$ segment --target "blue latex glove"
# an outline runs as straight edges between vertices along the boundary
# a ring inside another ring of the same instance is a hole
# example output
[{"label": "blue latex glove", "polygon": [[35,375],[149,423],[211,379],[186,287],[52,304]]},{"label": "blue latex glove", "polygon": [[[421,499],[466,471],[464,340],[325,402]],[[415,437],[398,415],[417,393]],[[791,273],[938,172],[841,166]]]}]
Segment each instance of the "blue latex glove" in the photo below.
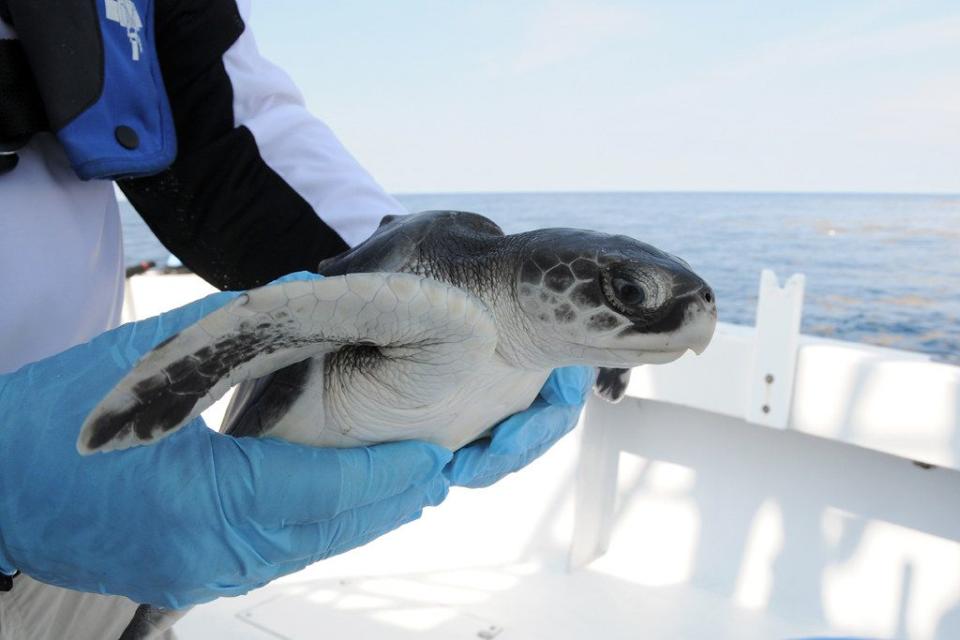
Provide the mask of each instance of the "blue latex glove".
[{"label": "blue latex glove", "polygon": [[316,449],[268,439],[234,439],[211,431],[199,420],[157,444],[82,458],[74,447],[83,418],[147,350],[235,297],[222,292],[167,314],[110,331],[89,342],[0,378],[0,570],[10,575],[16,568],[41,581],[79,590],[124,595],[136,601],[173,609],[247,591],[318,560],[361,545],[419,516],[424,506],[438,504],[446,495],[448,484],[441,471],[452,455],[443,448],[415,441],[353,449]]},{"label": "blue latex glove", "polygon": [[444,472],[453,485],[469,487],[484,487],[525,466],[541,455],[576,425],[587,395],[593,385],[596,375],[595,369],[587,367],[566,367],[554,370],[531,407],[506,419],[493,429],[491,437],[479,440],[458,450]]}]

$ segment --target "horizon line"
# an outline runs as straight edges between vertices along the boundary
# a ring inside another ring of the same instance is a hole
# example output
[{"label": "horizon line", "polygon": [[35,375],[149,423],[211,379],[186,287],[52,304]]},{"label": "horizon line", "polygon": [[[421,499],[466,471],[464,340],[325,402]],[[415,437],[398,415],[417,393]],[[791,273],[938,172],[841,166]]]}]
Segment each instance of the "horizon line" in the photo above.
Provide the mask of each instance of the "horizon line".
[{"label": "horizon line", "polygon": [[394,196],[451,195],[533,195],[556,194],[585,195],[608,194],[679,194],[724,195],[830,195],[913,196],[937,196],[960,197],[960,191],[866,191],[844,190],[803,191],[756,189],[758,190],[718,189],[559,189],[553,190],[519,189],[517,190],[449,190],[427,191],[387,191]]},{"label": "horizon line", "polygon": [[[940,191],[846,191],[842,190],[830,191],[807,191],[749,190],[697,189],[682,190],[678,189],[593,189],[574,189],[540,190],[494,190],[480,191],[474,190],[452,191],[441,190],[435,191],[386,191],[393,197],[414,196],[471,196],[494,195],[543,195],[552,194],[575,195],[634,195],[638,194],[653,195],[775,195],[808,196],[913,196],[940,197],[960,197],[960,192]],[[118,202],[130,203],[125,194],[114,184],[114,193]]]}]

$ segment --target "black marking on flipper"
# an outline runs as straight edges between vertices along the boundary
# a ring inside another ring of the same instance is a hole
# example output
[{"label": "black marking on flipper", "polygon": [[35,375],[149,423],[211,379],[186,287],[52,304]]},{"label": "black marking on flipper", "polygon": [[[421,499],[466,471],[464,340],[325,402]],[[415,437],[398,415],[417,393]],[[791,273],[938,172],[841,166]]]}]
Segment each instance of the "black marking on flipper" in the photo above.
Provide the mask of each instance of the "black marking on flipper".
[{"label": "black marking on flipper", "polygon": [[265,433],[283,417],[304,391],[306,382],[310,379],[312,368],[316,363],[315,359],[310,358],[283,368],[258,380],[249,382],[255,386],[250,397],[239,410],[236,416],[226,428],[225,433],[235,437],[258,437]]},{"label": "black marking on flipper", "polygon": [[91,425],[86,447],[92,450],[99,449],[112,440],[135,434],[139,440],[147,441],[176,428],[189,416],[198,402],[223,378],[233,370],[259,355],[272,353],[282,348],[296,347],[308,343],[307,339],[289,337],[281,340],[275,330],[259,329],[248,333],[236,334],[220,339],[212,345],[200,349],[170,364],[159,373],[140,381],[131,390],[137,401],[123,410],[103,413]]},{"label": "black marking on flipper", "polygon": [[615,403],[622,399],[628,386],[631,369],[602,367],[598,369],[598,374],[594,388],[597,395],[611,402]]},{"label": "black marking on flipper", "polygon": [[224,432],[235,437],[259,437],[265,435],[285,416],[292,406],[304,393],[309,392],[309,385],[315,382],[314,376],[322,372],[323,380],[328,382],[336,375],[360,375],[366,377],[374,376],[378,367],[386,359],[380,347],[366,344],[348,344],[319,358],[313,357],[288,366],[258,380],[245,383],[254,385],[242,405],[231,418]]}]

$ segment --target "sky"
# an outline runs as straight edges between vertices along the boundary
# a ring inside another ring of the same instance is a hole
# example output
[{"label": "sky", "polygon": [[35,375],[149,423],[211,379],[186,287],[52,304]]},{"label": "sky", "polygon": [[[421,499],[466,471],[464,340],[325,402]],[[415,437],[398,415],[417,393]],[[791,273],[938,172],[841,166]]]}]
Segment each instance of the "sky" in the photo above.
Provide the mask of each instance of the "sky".
[{"label": "sky", "polygon": [[284,68],[298,83],[312,112],[327,123],[384,187],[395,193],[521,191],[627,191],[960,192],[960,2],[947,1],[826,0],[748,2],[680,0],[654,2],[547,0],[324,0],[255,0],[250,25],[264,55]]}]

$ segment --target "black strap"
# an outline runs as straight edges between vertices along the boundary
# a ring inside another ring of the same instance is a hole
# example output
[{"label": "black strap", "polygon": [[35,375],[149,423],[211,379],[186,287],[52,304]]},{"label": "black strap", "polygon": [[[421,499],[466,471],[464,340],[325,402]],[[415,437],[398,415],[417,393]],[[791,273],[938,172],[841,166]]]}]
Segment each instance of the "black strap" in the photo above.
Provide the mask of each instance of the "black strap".
[{"label": "black strap", "polygon": [[47,116],[23,48],[17,40],[3,39],[0,43],[0,153],[15,151],[20,148],[37,132],[49,130]]},{"label": "black strap", "polygon": [[[48,119],[37,87],[22,47],[17,40],[7,39],[0,39],[0,175],[10,172],[16,167],[19,159],[15,152],[27,144],[31,137],[37,132],[49,130]],[[0,10],[6,9],[0,0]],[[0,591],[4,582],[0,580]]]},{"label": "black strap", "polygon": [[6,154],[0,154],[0,176],[8,172],[15,168],[19,162],[19,158],[16,153],[10,153]]},{"label": "black strap", "polygon": [[6,574],[0,573],[0,592],[7,592],[12,590],[14,578],[21,572],[17,571],[14,575],[8,576]]}]

